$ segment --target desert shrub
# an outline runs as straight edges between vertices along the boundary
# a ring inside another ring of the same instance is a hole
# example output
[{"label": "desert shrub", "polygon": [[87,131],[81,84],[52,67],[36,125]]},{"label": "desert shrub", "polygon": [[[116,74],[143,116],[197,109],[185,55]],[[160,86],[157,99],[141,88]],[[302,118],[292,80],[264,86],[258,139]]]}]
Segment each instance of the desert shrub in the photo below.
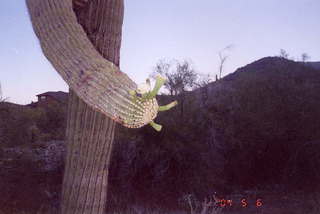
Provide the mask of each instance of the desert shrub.
[{"label": "desert shrub", "polygon": [[13,146],[28,143],[32,141],[32,129],[35,125],[35,118],[37,117],[37,113],[33,111],[33,110],[23,106],[14,105],[6,103],[3,103],[0,108],[0,114],[1,120],[0,124],[1,128],[1,138],[4,144],[11,146]]},{"label": "desert shrub", "polygon": [[66,109],[67,105],[58,103],[51,103],[41,108],[37,108],[37,112],[41,112],[41,116],[36,118],[36,125],[40,131],[39,138],[46,141],[49,140],[60,140],[64,139],[65,135],[66,123]]},{"label": "desert shrub", "polygon": [[62,105],[56,104],[49,105],[45,108],[32,108],[25,106],[18,105],[9,103],[0,103],[0,140],[4,143],[11,146],[38,141],[59,140],[64,139],[65,135],[66,121],[66,105]]}]

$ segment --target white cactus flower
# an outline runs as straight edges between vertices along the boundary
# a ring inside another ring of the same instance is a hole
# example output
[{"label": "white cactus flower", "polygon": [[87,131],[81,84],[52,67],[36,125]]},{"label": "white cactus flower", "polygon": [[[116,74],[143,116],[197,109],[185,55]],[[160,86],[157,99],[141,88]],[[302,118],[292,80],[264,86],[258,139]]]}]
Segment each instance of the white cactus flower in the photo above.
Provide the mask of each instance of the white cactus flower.
[{"label": "white cactus flower", "polygon": [[147,78],[146,83],[139,84],[137,90],[137,91],[139,94],[143,94],[147,93],[151,91],[151,86],[149,78],[148,80]]}]

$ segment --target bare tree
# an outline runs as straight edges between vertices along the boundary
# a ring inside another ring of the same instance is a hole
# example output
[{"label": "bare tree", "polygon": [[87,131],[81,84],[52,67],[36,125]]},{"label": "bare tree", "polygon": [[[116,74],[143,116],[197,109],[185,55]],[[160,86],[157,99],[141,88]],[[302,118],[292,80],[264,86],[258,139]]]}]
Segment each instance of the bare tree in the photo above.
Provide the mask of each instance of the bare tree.
[{"label": "bare tree", "polygon": [[169,91],[170,95],[174,95],[175,91],[175,82],[173,76],[171,75],[172,71],[173,64],[173,60],[161,59],[156,65],[154,68],[154,72],[150,75],[154,80],[158,74],[159,76],[159,74],[167,78],[167,82],[165,84],[165,88]]},{"label": "bare tree", "polygon": [[1,82],[0,84],[0,102],[3,102],[4,101],[2,91]]},{"label": "bare tree", "polygon": [[0,82],[0,102],[4,102],[8,100],[8,98],[3,96],[2,87]]},{"label": "bare tree", "polygon": [[168,80],[165,84],[165,88],[169,91],[170,95],[176,95],[181,94],[188,90],[193,88],[196,84],[197,79],[198,75],[192,66],[191,62],[186,60],[180,62],[176,60],[169,60],[161,59],[156,65],[154,69],[154,71],[151,75],[152,78],[159,74],[164,76]]},{"label": "bare tree", "polygon": [[280,49],[280,52],[279,57],[286,59],[290,58],[289,57],[289,55],[284,49]]},{"label": "bare tree", "polygon": [[228,54],[227,56],[225,52],[230,50],[235,46],[232,44],[227,46],[226,47],[219,51],[218,56],[219,54],[219,79],[221,79],[225,64],[229,56]]},{"label": "bare tree", "polygon": [[307,53],[303,53],[301,56],[301,59],[304,64],[306,61],[310,59],[310,57]]},{"label": "bare tree", "polygon": [[176,84],[177,85],[178,93],[182,93],[188,90],[188,89],[192,89],[195,85],[198,77],[198,75],[194,69],[193,68],[190,62],[186,60],[183,61],[178,63],[176,67],[176,74],[174,75]]},{"label": "bare tree", "polygon": [[197,88],[204,87],[206,86],[213,81],[213,79],[211,75],[209,74],[198,74],[198,78],[195,84]]}]

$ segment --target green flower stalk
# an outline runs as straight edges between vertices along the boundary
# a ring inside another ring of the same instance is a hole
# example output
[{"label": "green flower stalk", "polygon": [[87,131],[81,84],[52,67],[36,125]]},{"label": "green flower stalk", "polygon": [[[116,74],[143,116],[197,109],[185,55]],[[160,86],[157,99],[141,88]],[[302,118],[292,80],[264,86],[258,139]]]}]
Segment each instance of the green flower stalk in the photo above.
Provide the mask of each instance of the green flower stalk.
[{"label": "green flower stalk", "polygon": [[179,102],[175,101],[168,104],[163,106],[159,106],[158,112],[159,111],[160,112],[161,111],[165,111],[169,110],[178,104],[178,103]]}]

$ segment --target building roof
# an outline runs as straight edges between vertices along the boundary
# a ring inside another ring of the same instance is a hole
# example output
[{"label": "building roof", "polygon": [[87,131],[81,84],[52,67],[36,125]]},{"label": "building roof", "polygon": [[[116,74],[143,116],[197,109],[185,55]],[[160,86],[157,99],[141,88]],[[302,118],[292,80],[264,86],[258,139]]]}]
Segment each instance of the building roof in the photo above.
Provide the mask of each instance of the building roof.
[{"label": "building roof", "polygon": [[39,97],[40,96],[49,96],[61,102],[67,102],[68,97],[68,93],[61,91],[56,91],[58,92],[49,91],[51,92],[46,92],[41,94],[35,95]]}]

